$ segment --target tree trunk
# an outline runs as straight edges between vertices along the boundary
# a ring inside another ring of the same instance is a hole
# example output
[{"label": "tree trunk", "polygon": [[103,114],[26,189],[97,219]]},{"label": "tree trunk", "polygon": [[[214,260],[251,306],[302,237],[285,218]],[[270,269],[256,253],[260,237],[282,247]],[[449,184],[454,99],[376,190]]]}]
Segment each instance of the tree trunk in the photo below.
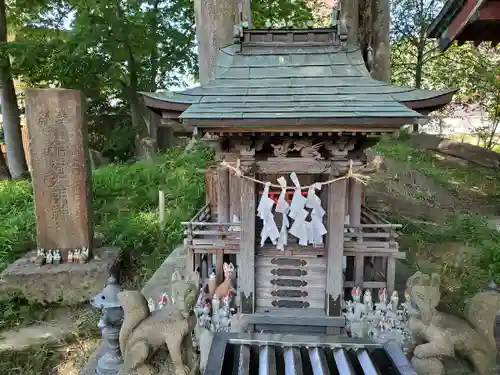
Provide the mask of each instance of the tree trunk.
[{"label": "tree trunk", "polygon": [[371,68],[371,74],[374,79],[386,82],[390,82],[390,51],[389,34],[390,12],[389,0],[342,0],[341,5],[341,16],[346,18],[348,30],[348,40],[350,43],[359,44],[363,52],[363,57],[367,60],[367,48],[372,46],[373,52],[373,65]]},{"label": "tree trunk", "polygon": [[373,68],[371,72],[372,77],[375,79],[386,82],[390,82],[390,44],[389,37],[390,15],[390,9],[389,0],[377,0],[373,2],[373,24],[372,28],[374,60]]},{"label": "tree trunk", "polygon": [[23,146],[18,104],[11,72],[10,59],[8,54],[5,49],[7,38],[6,11],[5,0],[0,0],[0,89],[1,87],[0,95],[2,107],[3,127],[6,149],[7,162],[12,178],[22,178],[24,174],[28,170]]},{"label": "tree trunk", "polygon": [[[423,71],[424,60],[425,38],[425,34],[419,37],[417,48],[417,57],[415,75],[415,87],[420,89],[422,85]],[[418,133],[419,129],[419,124],[413,124],[413,132]]]},{"label": "tree trunk", "polygon": [[361,9],[359,0],[344,0],[341,4],[341,16],[345,18],[347,26],[348,36],[347,43],[355,44],[359,44],[360,32],[359,25],[360,13]]},{"label": "tree trunk", "polygon": [[500,153],[470,144],[439,137],[430,134],[420,133],[411,136],[410,140],[415,147],[436,152],[465,160],[471,163],[487,168],[499,170],[500,168]]},{"label": "tree trunk", "polygon": [[[156,44],[152,46],[150,54],[150,62],[151,66],[150,77],[150,81],[148,91],[155,92],[157,88],[157,84],[156,82],[158,71],[159,61],[158,48]],[[154,19],[153,24],[151,28],[151,38],[154,40],[158,40],[158,37],[159,11],[160,0],[155,0],[153,6]]]},{"label": "tree trunk", "polygon": [[8,168],[6,162],[3,152],[0,149],[0,181],[8,179],[12,178],[11,177],[11,176]]},{"label": "tree trunk", "polygon": [[199,75],[201,85],[204,85],[214,79],[216,68],[216,58],[219,50],[222,46],[231,44],[233,39],[233,33],[237,12],[235,0],[195,0],[194,3],[196,27],[196,36],[198,43]]},{"label": "tree trunk", "polygon": [[236,10],[238,13],[236,19],[237,22],[247,22],[249,28],[252,28],[251,4],[251,0],[236,0]]},{"label": "tree trunk", "polygon": [[138,78],[137,63],[133,55],[132,51],[129,46],[128,68],[129,72],[129,85],[127,89],[128,93],[127,94],[130,107],[131,119],[133,127],[141,135],[145,135],[147,130],[144,123],[142,122],[141,113],[141,109],[139,100],[137,92],[138,92]]}]

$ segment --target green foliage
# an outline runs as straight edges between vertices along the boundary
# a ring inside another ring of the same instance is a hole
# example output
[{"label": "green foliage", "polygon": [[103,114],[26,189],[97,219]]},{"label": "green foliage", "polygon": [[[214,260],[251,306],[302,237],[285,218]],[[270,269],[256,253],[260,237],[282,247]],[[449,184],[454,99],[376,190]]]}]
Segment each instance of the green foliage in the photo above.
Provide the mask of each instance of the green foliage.
[{"label": "green foliage", "polygon": [[133,139],[136,134],[144,134],[146,128],[142,124],[138,92],[169,88],[173,85],[182,85],[185,77],[193,74],[196,68],[196,56],[194,50],[194,18],[192,0],[161,1],[131,0],[113,3],[96,1],[92,2],[75,0],[60,1],[46,0],[16,0],[10,4],[10,24],[16,35],[16,41],[9,43],[9,51],[13,58],[13,72],[28,86],[44,87],[51,86],[77,89],[83,92],[88,99],[88,114],[92,146],[113,158],[128,158],[133,150]]},{"label": "green foliage", "polygon": [[321,22],[320,16],[317,11],[322,4],[319,0],[296,0],[292,1],[286,0],[254,0],[251,5],[252,7],[252,23],[255,28],[265,28],[268,22],[274,27],[285,27],[288,22],[292,22],[295,27],[302,28],[307,27],[307,22],[312,21]]},{"label": "green foliage", "polygon": [[[153,273],[176,244],[180,243],[183,233],[181,222],[189,219],[199,208],[204,196],[204,178],[198,171],[211,157],[212,151],[200,145],[187,155],[180,149],[172,149],[157,158],[155,162],[143,161],[128,165],[112,165],[98,169],[92,175],[94,219],[96,231],[103,233],[110,244],[118,246],[130,254],[134,262],[139,264],[141,276],[145,277]],[[27,182],[6,181],[0,183],[0,215],[3,219],[0,223],[0,270],[4,268],[34,243],[36,233],[31,185]],[[166,198],[166,222],[164,232],[160,230],[158,220],[158,190],[164,190]]]}]

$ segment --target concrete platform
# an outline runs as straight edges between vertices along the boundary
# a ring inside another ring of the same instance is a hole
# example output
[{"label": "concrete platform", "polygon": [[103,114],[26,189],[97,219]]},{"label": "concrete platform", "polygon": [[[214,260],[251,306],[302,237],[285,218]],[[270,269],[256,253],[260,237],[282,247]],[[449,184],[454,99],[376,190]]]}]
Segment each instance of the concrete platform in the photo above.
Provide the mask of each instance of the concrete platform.
[{"label": "concrete platform", "polygon": [[0,294],[19,294],[30,300],[34,300],[42,304],[53,303],[57,302],[70,305],[88,301],[89,297],[101,291],[111,274],[118,277],[121,260],[121,249],[114,247],[101,247],[94,250],[94,259],[85,264],[65,263],[58,265],[49,265],[37,266],[34,261],[36,255],[35,251],[30,252],[10,265],[0,276]]}]

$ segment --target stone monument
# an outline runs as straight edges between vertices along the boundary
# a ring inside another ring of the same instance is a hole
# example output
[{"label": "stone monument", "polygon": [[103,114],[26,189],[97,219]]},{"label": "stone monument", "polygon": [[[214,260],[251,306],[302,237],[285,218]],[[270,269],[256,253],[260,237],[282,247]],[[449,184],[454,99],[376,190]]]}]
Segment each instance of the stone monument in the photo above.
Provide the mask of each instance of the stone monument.
[{"label": "stone monument", "polygon": [[84,118],[85,106],[84,98],[79,91],[62,89],[27,89],[25,93],[27,122],[31,157],[37,234],[37,250],[30,252],[24,257],[15,261],[0,276],[0,292],[21,293],[27,298],[41,303],[60,302],[71,304],[86,301],[92,295],[100,291],[111,273],[116,276],[119,269],[120,252],[118,248],[97,246],[93,233],[91,198],[92,200],[91,169],[88,142],[87,125]]},{"label": "stone monument", "polygon": [[26,107],[26,119],[28,128],[30,153],[32,166],[32,178],[35,200],[35,209],[37,228],[37,247],[43,249],[59,249],[63,262],[67,261],[69,250],[82,249],[89,249],[89,258],[91,258],[93,235],[91,201],[91,172],[88,143],[87,126],[84,118],[85,106],[84,99],[79,91],[62,89],[27,89],[25,93]]}]

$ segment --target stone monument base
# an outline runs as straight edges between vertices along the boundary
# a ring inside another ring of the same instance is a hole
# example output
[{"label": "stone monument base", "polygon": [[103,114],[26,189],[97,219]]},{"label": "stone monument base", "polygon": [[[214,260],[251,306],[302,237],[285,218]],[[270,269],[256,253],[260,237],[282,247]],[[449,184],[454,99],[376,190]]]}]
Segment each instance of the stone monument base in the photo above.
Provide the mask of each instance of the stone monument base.
[{"label": "stone monument base", "polygon": [[62,263],[58,265],[51,264],[40,266],[35,264],[36,251],[32,251],[10,265],[0,276],[0,294],[19,294],[30,300],[34,300],[42,304],[53,303],[63,303],[69,305],[88,301],[90,297],[102,290],[110,275],[118,277],[121,261],[121,249],[114,247],[101,247],[93,250],[94,259],[85,264],[69,263]]}]

